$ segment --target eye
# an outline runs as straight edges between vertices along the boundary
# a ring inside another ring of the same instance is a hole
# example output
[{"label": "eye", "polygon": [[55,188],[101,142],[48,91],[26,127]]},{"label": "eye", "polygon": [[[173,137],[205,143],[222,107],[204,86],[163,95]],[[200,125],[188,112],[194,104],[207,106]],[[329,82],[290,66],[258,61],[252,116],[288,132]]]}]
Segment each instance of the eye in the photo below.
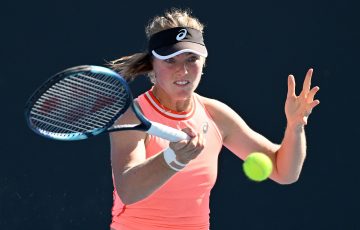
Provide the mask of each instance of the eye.
[{"label": "eye", "polygon": [[171,64],[175,63],[175,59],[173,58],[168,58],[170,59],[165,59],[164,62]]},{"label": "eye", "polygon": [[193,55],[186,60],[190,63],[194,63],[199,60],[200,60],[200,56],[194,55]]}]

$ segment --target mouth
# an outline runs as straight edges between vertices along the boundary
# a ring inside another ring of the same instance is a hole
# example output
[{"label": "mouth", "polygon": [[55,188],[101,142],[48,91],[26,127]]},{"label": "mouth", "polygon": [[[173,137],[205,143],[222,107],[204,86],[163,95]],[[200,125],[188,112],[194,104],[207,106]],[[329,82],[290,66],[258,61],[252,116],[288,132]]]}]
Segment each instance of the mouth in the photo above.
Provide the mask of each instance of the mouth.
[{"label": "mouth", "polygon": [[190,84],[190,82],[186,80],[177,80],[179,81],[175,81],[174,84],[180,86],[184,86]]}]

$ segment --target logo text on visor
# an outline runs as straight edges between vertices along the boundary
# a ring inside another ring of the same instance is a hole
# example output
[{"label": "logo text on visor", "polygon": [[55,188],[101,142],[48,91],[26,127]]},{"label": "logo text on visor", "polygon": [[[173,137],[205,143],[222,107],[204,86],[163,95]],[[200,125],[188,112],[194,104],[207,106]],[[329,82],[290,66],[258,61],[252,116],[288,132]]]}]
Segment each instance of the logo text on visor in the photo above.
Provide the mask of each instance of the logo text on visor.
[{"label": "logo text on visor", "polygon": [[188,27],[176,27],[174,28],[166,29],[151,35],[148,46],[148,50],[151,55],[159,59],[164,60],[186,52],[190,53],[194,53],[207,58],[208,53],[203,40],[202,32],[203,31]]},{"label": "logo text on visor", "polygon": [[187,30],[185,29],[181,29],[176,37],[176,40],[179,41],[180,41],[185,38],[187,34]]}]

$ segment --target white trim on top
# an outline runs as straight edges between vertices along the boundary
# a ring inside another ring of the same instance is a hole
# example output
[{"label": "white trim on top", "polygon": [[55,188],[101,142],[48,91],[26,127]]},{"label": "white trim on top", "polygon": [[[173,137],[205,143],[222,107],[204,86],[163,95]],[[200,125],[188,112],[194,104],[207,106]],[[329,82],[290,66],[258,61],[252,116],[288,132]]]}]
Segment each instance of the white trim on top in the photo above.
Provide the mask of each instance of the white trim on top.
[{"label": "white trim on top", "polygon": [[193,108],[194,110],[194,106],[190,112],[186,114],[177,114],[167,111],[158,105],[153,99],[149,93],[150,92],[146,92],[145,94],[150,101],[154,107],[155,107],[162,113],[170,117],[176,118],[179,119],[183,119],[188,118],[192,113]]}]

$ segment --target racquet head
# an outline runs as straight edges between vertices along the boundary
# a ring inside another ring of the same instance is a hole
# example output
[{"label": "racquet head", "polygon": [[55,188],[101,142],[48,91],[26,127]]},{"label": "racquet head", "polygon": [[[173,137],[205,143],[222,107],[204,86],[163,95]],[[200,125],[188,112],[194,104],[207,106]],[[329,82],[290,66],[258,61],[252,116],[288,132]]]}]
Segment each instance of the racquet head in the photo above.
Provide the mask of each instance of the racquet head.
[{"label": "racquet head", "polygon": [[126,81],[117,73],[107,68],[96,66],[79,66],[70,68],[56,74],[46,81],[29,99],[26,105],[25,112],[25,117],[30,128],[35,132],[45,137],[60,140],[81,140],[101,133],[107,130],[116,120],[121,115],[127,110],[132,103],[133,98],[129,87]]}]

